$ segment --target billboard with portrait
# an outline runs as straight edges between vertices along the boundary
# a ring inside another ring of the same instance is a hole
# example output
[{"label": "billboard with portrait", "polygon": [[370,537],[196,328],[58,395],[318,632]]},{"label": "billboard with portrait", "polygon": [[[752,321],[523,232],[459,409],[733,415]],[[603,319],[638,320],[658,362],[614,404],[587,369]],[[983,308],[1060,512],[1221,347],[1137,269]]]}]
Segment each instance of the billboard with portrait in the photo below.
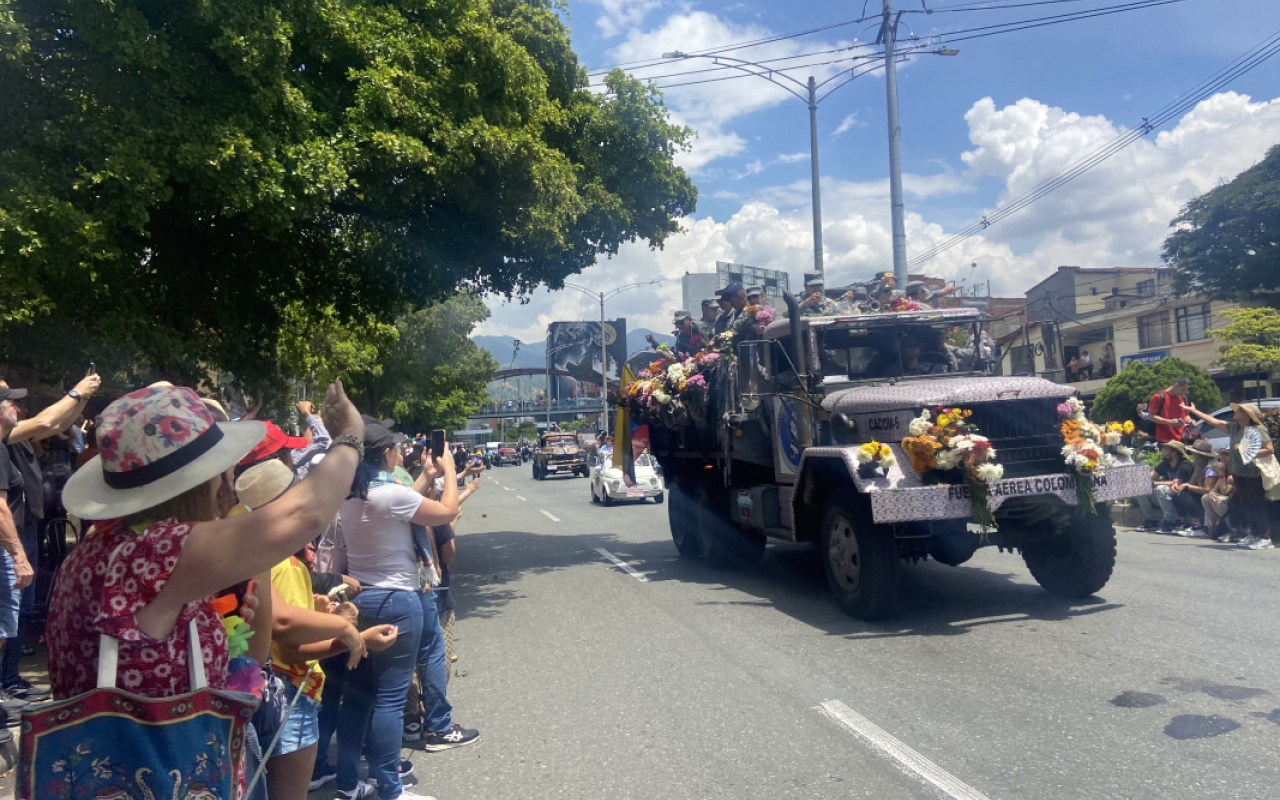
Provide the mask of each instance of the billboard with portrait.
[{"label": "billboard with portrait", "polygon": [[[600,384],[602,349],[601,322],[567,321],[551,323],[548,328],[547,353],[550,369],[567,371],[574,378],[552,377],[550,398],[560,402],[582,394],[578,383]],[[616,388],[620,365],[625,362],[627,355],[626,319],[622,318],[604,322],[603,339],[609,361],[604,370],[611,386]]]}]

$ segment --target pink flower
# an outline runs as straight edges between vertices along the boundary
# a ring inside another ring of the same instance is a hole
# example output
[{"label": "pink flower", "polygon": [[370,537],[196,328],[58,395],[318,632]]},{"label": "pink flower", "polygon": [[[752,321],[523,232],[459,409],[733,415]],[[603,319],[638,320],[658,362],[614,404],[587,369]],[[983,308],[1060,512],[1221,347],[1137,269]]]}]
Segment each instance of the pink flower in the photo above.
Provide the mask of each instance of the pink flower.
[{"label": "pink flower", "polygon": [[181,442],[186,440],[191,434],[191,429],[187,422],[179,417],[167,416],[160,420],[158,426],[161,435],[170,439],[175,442]]},{"label": "pink flower", "polygon": [[125,453],[119,457],[119,466],[121,472],[126,472],[146,465],[140,457],[134,453]]},{"label": "pink flower", "polygon": [[1073,415],[1074,411],[1073,407],[1067,403],[1062,403],[1057,406],[1057,412],[1060,416],[1065,418]]},{"label": "pink flower", "polygon": [[755,317],[757,328],[761,329],[776,320],[775,310],[770,307],[766,306],[758,311]]},{"label": "pink flower", "polygon": [[692,387],[705,388],[706,384],[705,377],[699,373],[688,378],[686,382],[687,386]]}]

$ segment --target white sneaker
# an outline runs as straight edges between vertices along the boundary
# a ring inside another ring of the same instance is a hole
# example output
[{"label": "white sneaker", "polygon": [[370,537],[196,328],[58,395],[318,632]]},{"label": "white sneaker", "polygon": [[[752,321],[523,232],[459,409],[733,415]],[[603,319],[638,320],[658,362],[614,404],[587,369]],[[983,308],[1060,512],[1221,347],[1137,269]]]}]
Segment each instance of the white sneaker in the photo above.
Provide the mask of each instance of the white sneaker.
[{"label": "white sneaker", "polygon": [[368,798],[376,797],[377,792],[376,787],[364,782],[358,782],[354,789],[345,791],[339,790],[335,793],[335,797],[339,800],[364,800]]},{"label": "white sneaker", "polygon": [[435,797],[417,793],[405,788],[396,800],[436,800]]},{"label": "white sneaker", "polygon": [[1259,539],[1251,534],[1237,541],[1237,546],[1243,548],[1251,548]]},{"label": "white sneaker", "polygon": [[1208,539],[1209,536],[1206,530],[1201,528],[1195,528],[1188,532],[1189,538],[1204,539]]},{"label": "white sneaker", "polygon": [[1249,550],[1261,550],[1274,549],[1274,546],[1270,538],[1259,538],[1253,543],[1247,546]]}]

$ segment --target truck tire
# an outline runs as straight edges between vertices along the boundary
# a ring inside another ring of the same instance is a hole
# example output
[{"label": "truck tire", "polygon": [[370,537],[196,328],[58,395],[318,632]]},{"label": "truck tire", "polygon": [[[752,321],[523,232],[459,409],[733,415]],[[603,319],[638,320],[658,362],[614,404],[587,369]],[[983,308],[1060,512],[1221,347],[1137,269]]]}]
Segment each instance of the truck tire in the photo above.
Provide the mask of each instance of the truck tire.
[{"label": "truck tire", "polygon": [[873,523],[865,500],[851,490],[833,492],[827,501],[822,520],[821,544],[824,567],[830,588],[837,602],[848,615],[861,620],[881,619],[894,614],[898,604],[900,560],[897,543],[892,534]]},{"label": "truck tire", "polygon": [[705,477],[699,484],[694,494],[694,512],[692,516],[702,558],[710,566],[717,569],[723,569],[755,563],[762,557],[765,547],[765,537],[744,531],[730,521],[728,514],[728,501],[723,489]]},{"label": "truck tire", "polygon": [[673,482],[667,486],[671,494],[671,501],[668,505],[668,518],[673,541],[681,557],[691,559],[700,557],[700,544],[697,536],[692,513],[695,507],[690,496],[682,483]]},{"label": "truck tire", "polygon": [[654,502],[659,505],[663,504],[665,499],[665,494],[660,493],[654,497]]},{"label": "truck tire", "polygon": [[1053,594],[1068,598],[1079,598],[1091,596],[1101,590],[1110,579],[1116,559],[1116,536],[1108,508],[1100,505],[1098,515],[1086,515],[1070,512],[1069,530],[1051,538],[1025,542],[1022,546],[1023,559],[1031,574],[1043,588]]}]

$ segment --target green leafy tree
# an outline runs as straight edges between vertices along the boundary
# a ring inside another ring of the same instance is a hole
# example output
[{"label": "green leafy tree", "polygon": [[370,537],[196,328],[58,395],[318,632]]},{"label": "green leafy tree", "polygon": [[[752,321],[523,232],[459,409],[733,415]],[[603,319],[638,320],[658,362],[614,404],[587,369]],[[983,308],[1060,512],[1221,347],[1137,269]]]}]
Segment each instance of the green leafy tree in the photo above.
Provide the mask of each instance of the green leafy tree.
[{"label": "green leafy tree", "polygon": [[392,417],[400,423],[399,430],[426,430],[441,428],[449,432],[466,427],[466,418],[488,399],[486,388],[499,364],[489,352],[478,347],[469,338],[474,326],[489,316],[488,308],[477,296],[464,292],[446,301],[404,316],[395,324],[398,337],[393,347],[379,358],[380,368],[354,372],[352,385],[355,402],[365,411],[381,417]]},{"label": "green leafy tree", "polygon": [[1136,410],[1138,404],[1146,406],[1152,395],[1169,388],[1179,376],[1187,376],[1192,381],[1187,394],[1196,406],[1207,413],[1217,409],[1222,403],[1221,392],[1207,370],[1177,358],[1166,358],[1152,365],[1132,361],[1099,391],[1090,410],[1090,418],[1096,422],[1132,420],[1141,425],[1142,421]]},{"label": "green leafy tree", "polygon": [[526,420],[520,422],[514,434],[518,439],[522,439],[528,441],[536,441],[538,437],[538,429],[536,423]]},{"label": "green leafy tree", "polygon": [[173,380],[196,381],[213,369],[230,372],[245,387],[277,386],[297,364],[279,362],[281,340],[295,334],[297,319],[329,318],[364,331],[466,288],[511,296],[562,281],[636,239],[658,248],[696,206],[696,189],[672,158],[689,144],[690,130],[673,125],[658,93],[617,70],[606,78],[608,93],[591,91],[552,0],[324,0],[302,3],[285,0],[115,0],[10,0],[0,4],[0,309],[0,324],[22,324],[43,313],[78,319],[89,333],[148,362]]},{"label": "green leafy tree", "polygon": [[1235,179],[1189,201],[1172,223],[1175,230],[1164,241],[1162,260],[1175,268],[1174,285],[1178,292],[1229,300],[1265,300],[1274,305],[1280,302],[1280,144],[1270,149],[1263,161],[1240,174]]},{"label": "green leafy tree", "polygon": [[1244,308],[1223,310],[1220,314],[1228,320],[1228,325],[1210,332],[1215,339],[1228,343],[1220,348],[1220,363],[1233,374],[1268,373],[1280,370],[1280,313],[1271,308]]}]

